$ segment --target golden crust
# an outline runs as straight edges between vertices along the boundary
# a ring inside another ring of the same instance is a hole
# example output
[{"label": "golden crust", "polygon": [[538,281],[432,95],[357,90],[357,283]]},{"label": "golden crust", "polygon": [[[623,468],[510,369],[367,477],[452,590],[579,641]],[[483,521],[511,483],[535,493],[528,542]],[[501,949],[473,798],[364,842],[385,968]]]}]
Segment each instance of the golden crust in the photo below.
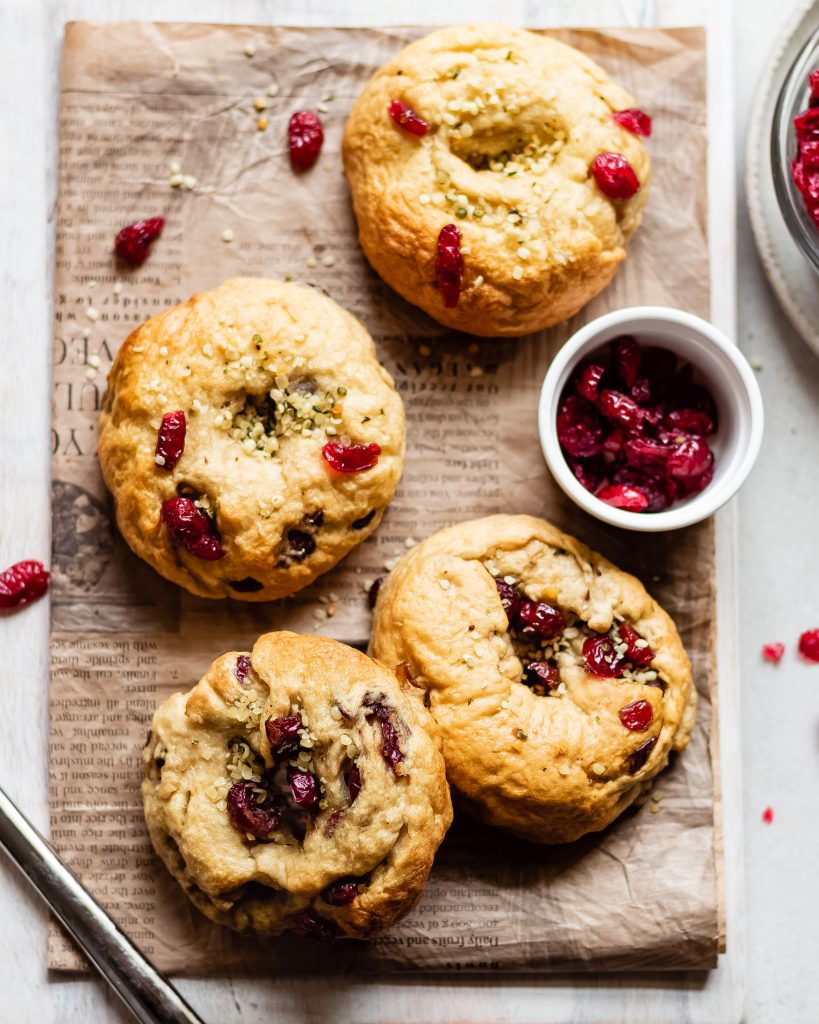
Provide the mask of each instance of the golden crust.
[{"label": "golden crust", "polygon": [[[109,376],[108,393],[100,421],[99,457],[105,480],[115,499],[118,526],[132,550],[168,579],[201,596],[261,601],[281,598],[311,583],[375,530],[397,486],[403,466],[405,427],[403,407],[390,376],[378,362],[373,341],[362,324],[330,299],[308,287],[254,278],[235,278],[147,321],[131,334],[120,349]],[[227,556],[217,561],[202,561],[175,545],[159,518],[162,502],[186,490],[211,502]],[[314,416],[314,406],[336,410],[306,432],[276,421],[288,433],[272,441],[269,414],[258,444],[279,444],[277,453],[265,453],[245,437],[257,412],[248,403],[249,395],[258,401],[277,388],[276,410],[287,409],[286,401],[301,403],[305,416]],[[323,443],[346,434],[355,443],[379,443],[382,451],[376,467],[362,473],[338,474],[320,456]],[[185,412],[188,426],[183,456],[171,472],[153,461],[161,416],[177,409]],[[316,549],[300,561],[287,535],[291,528],[311,535]],[[238,591],[229,584],[249,577],[263,586],[252,592]]]},{"label": "golden crust", "polygon": [[[575,49],[546,36],[498,24],[478,24],[441,29],[406,47],[375,74],[355,103],[344,132],[343,157],[359,227],[361,245],[374,269],[402,296],[448,327],[482,336],[518,336],[568,319],[608,284],[625,255],[625,244],[640,222],[650,179],[650,161],[642,141],[612,121],[612,113],[635,105],[633,99],[594,62]],[[435,281],[436,241],[442,226],[456,223],[465,249],[463,286],[457,307],[446,309]],[[587,171],[592,160],[602,151],[624,154],[642,185],[633,199],[613,203],[597,187]],[[428,133],[420,139],[397,127],[386,111],[393,98],[405,102],[431,125]],[[495,171],[487,161],[504,161],[511,152],[513,160]]]},{"label": "golden crust", "polygon": [[[436,851],[450,823],[452,810],[436,726],[414,689],[362,653],[330,639],[279,632],[260,636],[250,656],[253,668],[242,683],[236,678],[237,652],[220,656],[190,693],[173,695],[156,710],[144,756],[143,796],[146,822],[156,851],[198,909],[212,920],[244,932],[271,936],[293,926],[304,913],[345,936],[364,937],[390,925],[410,911],[424,887]],[[239,779],[257,780],[273,763],[263,722],[297,712],[310,728],[301,741],[307,768],[323,780],[320,809],[312,816],[302,841],[292,827],[292,810],[284,813],[282,825],[265,840],[254,839],[235,828],[226,809],[226,790]],[[379,720],[364,703],[376,696],[386,705],[404,758],[394,772],[383,758]],[[364,887],[348,906],[332,906],[319,894],[340,878],[362,879]],[[354,762],[361,773],[361,789],[353,803],[344,777]]]},{"label": "golden crust", "polygon": [[[466,808],[482,820],[538,843],[567,842],[608,825],[638,796],[645,783],[666,766],[670,751],[685,749],[694,721],[696,699],[690,664],[672,620],[635,579],[551,524],[531,516],[495,515],[442,530],[405,555],[380,588],[375,611],[371,653],[390,667],[406,664],[419,685],[428,690],[430,707],[442,731],[448,778]],[[557,694],[539,696],[521,682],[524,668],[513,645],[493,576],[510,578],[529,599],[550,602],[578,620],[577,634],[555,657],[562,682]],[[588,674],[581,662],[582,626],[606,634],[619,617],[628,620],[656,652],[649,669],[656,672],[665,689],[629,678],[607,679]],[[618,709],[639,698],[651,702],[654,718],[645,732],[630,732],[619,722]],[[655,736],[657,740],[643,767],[631,774],[629,760],[640,746]]]}]

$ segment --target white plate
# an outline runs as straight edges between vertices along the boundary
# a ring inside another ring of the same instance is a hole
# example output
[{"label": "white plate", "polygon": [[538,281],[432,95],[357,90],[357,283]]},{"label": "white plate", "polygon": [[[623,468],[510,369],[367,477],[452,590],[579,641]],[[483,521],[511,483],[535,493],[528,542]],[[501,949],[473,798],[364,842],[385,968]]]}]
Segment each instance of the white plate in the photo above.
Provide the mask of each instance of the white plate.
[{"label": "white plate", "polygon": [[773,49],[760,84],[758,95],[752,113],[747,143],[745,180],[747,204],[754,236],[762,263],[770,283],[792,324],[814,350],[819,354],[819,277],[793,241],[781,215],[774,190],[770,160],[770,137],[775,105],[783,81],[798,52],[819,24],[819,0],[811,0],[801,5]]}]

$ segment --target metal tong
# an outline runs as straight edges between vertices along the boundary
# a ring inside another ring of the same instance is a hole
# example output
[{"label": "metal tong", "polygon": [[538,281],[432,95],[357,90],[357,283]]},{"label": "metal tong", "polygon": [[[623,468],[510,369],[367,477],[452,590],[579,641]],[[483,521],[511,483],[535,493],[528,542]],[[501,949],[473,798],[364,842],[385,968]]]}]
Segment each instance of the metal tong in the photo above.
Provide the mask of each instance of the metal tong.
[{"label": "metal tong", "polygon": [[115,924],[0,787],[0,845],[37,890],[95,968],[141,1024],[203,1024],[201,1019],[161,973],[154,967]]}]

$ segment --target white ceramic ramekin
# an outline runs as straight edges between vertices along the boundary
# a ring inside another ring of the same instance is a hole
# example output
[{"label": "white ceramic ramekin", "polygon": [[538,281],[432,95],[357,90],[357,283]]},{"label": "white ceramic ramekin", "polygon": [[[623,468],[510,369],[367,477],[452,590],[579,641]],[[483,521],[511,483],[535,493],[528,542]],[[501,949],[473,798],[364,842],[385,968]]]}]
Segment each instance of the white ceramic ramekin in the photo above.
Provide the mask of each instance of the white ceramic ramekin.
[{"label": "white ceramic ramekin", "polygon": [[[764,417],[761,394],[753,371],[738,349],[725,335],[701,318],[673,308],[642,306],[617,310],[591,321],[568,339],[553,360],[542,385],[538,418],[540,441],[547,464],[559,485],[578,506],[597,518],[612,525],[642,532],[656,532],[681,528],[703,520],[729,501],[747,478],[757,457],[763,435]],[[718,407],[719,428],[708,441],[714,453],[714,478],[701,493],[693,495],[658,513],[637,513],[615,508],[598,499],[577,480],[567,463],[557,439],[556,418],[561,395],[577,364],[619,335],[630,335],[643,345],[668,348],[694,367],[695,377],[708,386]]]}]

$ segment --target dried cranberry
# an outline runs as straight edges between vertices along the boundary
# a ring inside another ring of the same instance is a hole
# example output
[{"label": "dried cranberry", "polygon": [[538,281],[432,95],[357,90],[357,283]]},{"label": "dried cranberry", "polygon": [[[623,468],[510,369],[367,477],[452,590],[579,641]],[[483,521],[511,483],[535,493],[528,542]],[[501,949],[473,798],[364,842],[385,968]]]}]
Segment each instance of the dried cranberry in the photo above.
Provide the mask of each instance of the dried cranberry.
[{"label": "dried cranberry", "polygon": [[668,457],[667,470],[669,476],[676,479],[700,478],[713,464],[713,455],[707,443],[702,439],[692,436],[675,446]]},{"label": "dried cranberry", "polygon": [[404,760],[404,756],[400,749],[398,742],[398,734],[393,724],[387,719],[381,718],[380,723],[382,735],[382,745],[381,752],[385,760],[394,771],[399,763]]},{"label": "dried cranberry", "polygon": [[620,708],[618,715],[623,726],[631,731],[641,732],[647,730],[653,719],[653,709],[651,703],[642,699],[630,703]]},{"label": "dried cranberry", "polygon": [[256,593],[264,589],[264,584],[253,577],[249,576],[239,580],[229,580],[228,585],[235,591],[241,593]]},{"label": "dried cranberry", "polygon": [[779,663],[784,655],[785,651],[785,645],[781,643],[772,643],[774,644],[763,645],[762,650],[763,659],[775,663]]},{"label": "dried cranberry", "polygon": [[669,446],[647,438],[631,438],[624,444],[624,451],[627,462],[641,468],[650,470],[665,466],[671,454],[672,450]]},{"label": "dried cranberry", "polygon": [[559,686],[559,675],[556,666],[546,661],[531,661],[526,666],[524,680],[525,684],[533,689],[548,692],[554,691]]},{"label": "dried cranberry", "polygon": [[649,115],[637,108],[627,108],[613,114],[613,120],[623,128],[635,135],[645,137],[650,137],[652,132],[652,119]]},{"label": "dried cranberry", "polygon": [[596,401],[600,383],[605,373],[605,367],[598,364],[588,364],[583,368],[579,377],[576,383],[576,390],[582,397],[592,402]]},{"label": "dried cranberry", "polygon": [[[650,400],[654,402],[661,400],[665,397],[673,380],[677,362],[676,356],[669,350],[657,347],[653,347],[646,350],[643,354],[640,379],[645,379],[648,383]],[[636,387],[638,382],[634,382]]]},{"label": "dried cranberry", "polygon": [[376,510],[372,509],[368,513],[361,517],[352,521],[351,526],[351,530],[359,531],[367,527],[372,521],[376,514]]},{"label": "dried cranberry", "polygon": [[602,445],[604,456],[609,456],[611,461],[624,454],[626,437],[620,428],[616,428],[607,436]]},{"label": "dried cranberry", "polygon": [[628,161],[620,154],[608,152],[602,152],[595,157],[590,166],[590,172],[593,176],[598,187],[610,200],[628,200],[636,194],[640,187],[639,179]]},{"label": "dried cranberry", "polygon": [[314,806],[319,800],[319,789],[317,781],[312,773],[289,767],[287,771],[287,777],[293,799],[298,806],[305,807]]},{"label": "dried cranberry", "polygon": [[664,425],[671,431],[677,430],[696,435],[707,436],[714,432],[714,424],[711,418],[706,412],[694,409],[672,409],[664,416]]},{"label": "dried cranberry", "polygon": [[568,458],[568,462],[571,470],[575,476],[586,489],[592,492],[596,491],[603,483],[605,478],[605,467],[598,459],[581,460]]},{"label": "dried cranberry", "polygon": [[815,629],[802,633],[799,640],[799,653],[807,661],[819,663],[819,629]]},{"label": "dried cranberry", "polygon": [[353,765],[346,777],[346,782],[350,797],[350,804],[354,803],[360,793],[362,786],[362,782],[360,770],[357,765]]},{"label": "dried cranberry", "polygon": [[557,434],[560,445],[571,455],[577,457],[588,457],[600,454],[604,430],[604,425],[592,403],[577,395],[569,394],[561,403],[557,417]]},{"label": "dried cranberry", "polygon": [[599,676],[610,678],[619,678],[623,673],[625,660],[623,656],[617,653],[612,639],[609,634],[586,637],[584,641],[582,650],[585,666],[588,671]]},{"label": "dried cranberry", "polygon": [[165,224],[164,217],[155,217],[132,223],[120,230],[115,239],[115,250],[118,257],[133,266],[138,266],[145,262],[150,253],[150,246],[162,232]]},{"label": "dried cranberry", "polygon": [[454,224],[449,224],[442,227],[437,240],[436,269],[436,280],[444,301],[445,308],[451,308],[457,306],[459,300],[463,270],[463,262],[460,245],[460,233]]},{"label": "dried cranberry", "polygon": [[155,455],[162,459],[161,466],[167,470],[172,470],[176,466],[184,451],[186,431],[186,418],[183,410],[164,414],[159,429]]},{"label": "dried cranberry", "polygon": [[368,606],[371,611],[374,610],[377,600],[379,592],[383,584],[385,577],[382,576],[375,579],[371,584],[367,592],[367,598]]},{"label": "dried cranberry", "polygon": [[819,96],[819,69],[815,69],[809,73],[809,85],[811,93],[814,98]]},{"label": "dried cranberry", "polygon": [[353,877],[349,877],[336,880],[324,889],[321,895],[324,901],[333,906],[343,906],[348,905],[353,902],[359,893],[358,887],[361,880]]},{"label": "dried cranberry", "polygon": [[249,781],[241,781],[232,785],[227,795],[227,810],[232,823],[240,832],[248,833],[262,839],[279,827],[280,817],[277,808],[267,800],[260,804],[257,799],[257,784]]},{"label": "dried cranberry", "polygon": [[713,464],[705,472],[697,476],[681,479],[668,481],[669,484],[676,484],[679,488],[681,497],[699,493],[712,482],[713,476]]},{"label": "dried cranberry", "polygon": [[616,508],[628,511],[640,512],[648,508],[648,499],[646,495],[641,489],[623,484],[612,484],[598,491],[596,496],[602,501]]},{"label": "dried cranberry", "polygon": [[629,622],[623,621],[620,625],[619,629],[620,639],[627,645],[626,657],[637,665],[649,665],[655,657],[655,652],[639,635]]},{"label": "dried cranberry", "polygon": [[300,716],[292,715],[265,720],[265,731],[270,747],[271,756],[274,761],[282,761],[292,758],[299,749],[300,743],[299,733],[303,726]]},{"label": "dried cranberry", "polygon": [[503,607],[510,625],[516,623],[521,604],[523,600],[515,588],[500,578],[495,578],[496,587]]},{"label": "dried cranberry", "polygon": [[774,817],[774,811],[772,807],[766,807],[762,814],[762,819],[764,823],[769,824],[773,823]]},{"label": "dried cranberry", "polygon": [[48,588],[49,574],[41,562],[33,560],[27,560],[16,563],[0,574],[0,609],[5,610],[24,606],[44,595]]},{"label": "dried cranberry", "polygon": [[288,916],[288,927],[300,937],[322,942],[332,941],[338,933],[337,926],[331,921],[322,918],[309,910]]},{"label": "dried cranberry", "polygon": [[619,468],[612,477],[613,484],[623,484],[637,489],[642,492],[647,501],[646,512],[654,512],[661,511],[671,506],[679,495],[678,488],[675,482],[653,472],[649,472],[629,465],[625,465]]},{"label": "dried cranberry", "polygon": [[396,124],[410,134],[420,137],[424,136],[429,128],[428,123],[406,104],[397,99],[393,99],[388,106],[389,115]]},{"label": "dried cranberry", "polygon": [[188,498],[169,498],[163,503],[161,511],[161,520],[168,528],[174,541],[191,554],[203,560],[217,560],[223,558],[226,553],[222,547],[219,538],[209,517]]},{"label": "dried cranberry", "polygon": [[597,407],[602,414],[608,418],[615,420],[627,428],[635,428],[640,422],[640,408],[635,401],[626,395],[612,390],[605,390],[600,393],[597,403]]},{"label": "dried cranberry", "polygon": [[632,387],[636,382],[642,358],[642,351],[640,346],[632,336],[623,336],[615,340],[613,347],[616,364],[623,379],[628,386]]},{"label": "dried cranberry", "polygon": [[648,739],[635,750],[630,756],[628,761],[630,774],[634,774],[644,766],[651,752],[654,748],[657,742],[657,737],[655,736]]},{"label": "dried cranberry", "polygon": [[322,124],[318,117],[312,112],[303,111],[295,113],[291,116],[288,127],[288,140],[291,164],[295,169],[304,170],[311,168],[318,158],[323,142],[324,136]]},{"label": "dried cranberry", "polygon": [[312,535],[304,531],[293,528],[288,531],[287,536],[288,553],[294,560],[299,561],[303,560],[315,551],[316,547],[316,543]]},{"label": "dried cranberry", "polygon": [[250,658],[246,655],[240,655],[237,659],[236,665],[234,671],[235,676],[240,683],[243,683],[251,669],[251,663]]},{"label": "dried cranberry", "polygon": [[374,442],[366,445],[356,444],[345,445],[338,442],[327,442],[322,449],[322,458],[336,471],[342,473],[355,473],[369,470],[377,464],[381,451],[381,446]]},{"label": "dried cranberry", "polygon": [[555,636],[565,628],[565,620],[560,611],[547,603],[522,600],[517,613],[517,622],[523,632],[528,633],[533,633],[542,638],[547,639]]}]

